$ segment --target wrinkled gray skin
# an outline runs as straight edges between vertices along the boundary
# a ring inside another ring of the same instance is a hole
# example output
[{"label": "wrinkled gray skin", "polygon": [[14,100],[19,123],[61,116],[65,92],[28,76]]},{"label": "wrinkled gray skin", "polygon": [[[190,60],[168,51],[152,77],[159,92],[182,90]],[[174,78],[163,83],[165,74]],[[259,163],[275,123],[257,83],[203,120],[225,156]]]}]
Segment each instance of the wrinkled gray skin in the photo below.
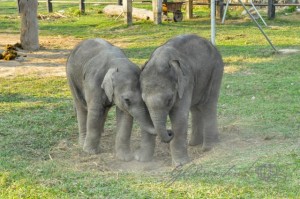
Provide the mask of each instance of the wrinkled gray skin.
[{"label": "wrinkled gray skin", "polygon": [[189,158],[187,152],[187,136],[189,111],[191,111],[192,121],[192,130],[188,145],[202,145],[204,151],[209,150],[214,143],[218,141],[217,114],[217,104],[224,66],[221,56],[215,47],[208,41],[195,35],[184,35],[173,38],[155,50],[146,64],[143,69],[140,78],[142,93],[142,97],[146,104],[157,133],[166,140],[167,133],[166,126],[167,117],[170,117],[174,137],[170,144],[173,165],[177,166],[189,162]]},{"label": "wrinkled gray skin", "polygon": [[[101,39],[91,39],[82,42],[74,48],[69,57],[67,63],[67,77],[74,100],[79,128],[79,142],[85,152],[92,154],[99,153],[100,147],[100,140],[101,134],[104,130],[104,124],[110,107],[116,104],[117,132],[115,146],[116,154],[117,158],[126,161],[130,161],[133,157],[130,148],[130,139],[133,121],[133,117],[136,119],[142,129],[142,137],[146,140],[155,140],[155,132],[147,109],[141,97],[139,81],[140,69],[129,60],[120,49]],[[153,154],[154,150],[148,147],[149,142],[141,144],[141,149],[137,153],[141,161],[149,159]]]}]

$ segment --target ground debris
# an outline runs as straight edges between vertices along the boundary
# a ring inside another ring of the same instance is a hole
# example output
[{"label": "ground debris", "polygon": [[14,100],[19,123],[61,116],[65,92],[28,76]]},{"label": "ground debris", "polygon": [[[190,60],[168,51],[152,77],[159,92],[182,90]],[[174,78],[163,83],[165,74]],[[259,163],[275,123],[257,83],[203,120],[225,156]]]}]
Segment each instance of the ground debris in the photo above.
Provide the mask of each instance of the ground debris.
[{"label": "ground debris", "polygon": [[19,56],[17,52],[19,48],[20,49],[23,49],[21,44],[19,43],[17,43],[13,45],[9,44],[6,45],[3,52],[0,53],[0,59],[7,60],[7,61],[12,60],[13,60],[17,57]]},{"label": "ground debris", "polygon": [[63,14],[59,13],[51,13],[49,14],[38,14],[38,16],[37,16],[39,20],[53,20],[63,18],[64,18],[68,17]]}]

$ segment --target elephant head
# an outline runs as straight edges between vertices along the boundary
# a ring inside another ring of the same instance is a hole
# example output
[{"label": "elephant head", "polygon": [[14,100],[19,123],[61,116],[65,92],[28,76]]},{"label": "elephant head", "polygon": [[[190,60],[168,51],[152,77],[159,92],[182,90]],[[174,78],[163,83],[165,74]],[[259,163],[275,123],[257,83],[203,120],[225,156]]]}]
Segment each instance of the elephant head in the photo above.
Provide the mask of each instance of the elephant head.
[{"label": "elephant head", "polygon": [[181,99],[188,81],[185,74],[185,70],[181,61],[174,56],[170,57],[166,52],[160,52],[158,48],[156,51],[162,57],[166,57],[163,60],[155,58],[155,55],[152,55],[152,58],[145,64],[141,73],[140,79],[142,92],[142,97],[145,102],[150,114],[153,123],[156,131],[161,138],[165,142],[171,140],[173,136],[173,132],[167,130],[166,127],[167,118],[169,113],[175,105],[178,98]]},{"label": "elephant head", "polygon": [[[126,112],[133,116],[142,129],[147,132],[151,134],[156,135],[148,110],[144,102],[141,97],[140,85],[139,80],[140,73],[140,69],[126,58],[122,59],[117,59],[113,60],[110,64],[110,68],[105,75],[101,87],[104,90],[107,97],[110,102],[114,102],[121,110]],[[125,65],[130,67],[121,67]]]}]

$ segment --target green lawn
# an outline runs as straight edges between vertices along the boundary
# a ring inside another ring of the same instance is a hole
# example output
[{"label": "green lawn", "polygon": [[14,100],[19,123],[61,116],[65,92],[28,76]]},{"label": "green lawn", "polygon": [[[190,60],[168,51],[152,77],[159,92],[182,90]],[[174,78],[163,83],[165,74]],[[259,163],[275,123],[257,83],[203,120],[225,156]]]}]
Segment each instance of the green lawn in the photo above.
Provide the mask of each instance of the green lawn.
[{"label": "green lawn", "polygon": [[[250,20],[239,18],[227,20],[225,25],[217,24],[217,46],[223,56],[226,67],[222,85],[218,112],[221,141],[211,152],[201,153],[199,147],[190,147],[189,152],[194,161],[190,164],[176,170],[172,169],[168,148],[158,142],[155,158],[158,162],[146,163],[131,162],[123,163],[113,158],[113,138],[115,130],[114,111],[110,112],[102,142],[103,154],[92,156],[85,155],[77,144],[77,127],[72,105],[72,100],[65,77],[41,77],[36,75],[0,78],[0,198],[81,198],[229,198],[300,198],[300,54],[281,55],[274,53],[263,36]],[[104,7],[88,5],[86,14],[79,17],[72,14],[76,13],[77,4],[71,10],[61,6],[54,10],[66,9],[65,18],[44,20],[39,20],[40,36],[76,37],[81,39],[101,37],[121,47],[129,58],[140,66],[147,60],[154,49],[176,35],[187,33],[194,33],[210,39],[210,23],[208,9],[197,7],[196,13],[199,17],[189,21],[184,19],[181,23],[165,22],[161,25],[154,25],[150,22],[141,20],[135,21],[133,26],[125,26],[122,18],[108,17],[99,12]],[[266,20],[270,27],[264,29],[277,49],[300,49],[300,15],[278,12],[275,20]],[[0,34],[19,34],[19,18],[14,11],[15,1],[0,1]],[[135,125],[133,135],[133,148],[137,146],[139,141],[139,129]],[[47,15],[43,4],[39,5],[40,13]],[[123,168],[130,165],[131,170]]]}]

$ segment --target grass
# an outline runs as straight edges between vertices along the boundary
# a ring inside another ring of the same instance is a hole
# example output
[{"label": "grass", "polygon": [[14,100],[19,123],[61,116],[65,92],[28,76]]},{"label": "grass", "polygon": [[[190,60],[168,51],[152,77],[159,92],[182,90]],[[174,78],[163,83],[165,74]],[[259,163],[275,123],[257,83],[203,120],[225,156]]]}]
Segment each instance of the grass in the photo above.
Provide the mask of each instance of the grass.
[{"label": "grass", "polygon": [[[65,77],[18,76],[13,78],[0,78],[0,198],[212,198],[299,198],[300,156],[299,139],[300,125],[300,54],[288,55],[278,55],[273,53],[271,48],[251,21],[240,19],[228,19],[225,25],[217,24],[217,44],[226,65],[219,103],[219,127],[221,131],[221,143],[211,152],[197,155],[197,149],[191,147],[190,151],[195,159],[193,163],[173,171],[170,167],[161,172],[158,168],[155,172],[138,170],[134,172],[106,168],[105,165],[113,166],[113,159],[104,159],[105,155],[93,156],[85,156],[77,145],[77,128],[72,106],[72,101]],[[154,49],[176,34],[195,33],[207,38],[211,35],[207,10],[196,10],[200,17],[189,21],[185,20],[179,23],[167,22],[157,26],[143,20],[135,21],[133,27],[124,25],[122,18],[108,17],[97,11],[102,8],[89,6],[86,14],[79,17],[74,16],[53,20],[39,20],[40,36],[59,35],[63,37],[74,36],[82,39],[94,37],[101,37],[121,46],[129,58],[139,65],[143,64]],[[292,17],[277,13],[275,20],[266,22],[272,27],[264,29],[277,48],[300,48],[300,22],[297,14]],[[0,5],[10,9],[0,9],[0,33],[18,33],[19,19],[13,11],[14,2],[1,2]],[[110,112],[105,135],[113,136],[115,129],[114,112]],[[138,128],[134,127],[134,137],[138,137]],[[108,155],[113,152],[113,148],[105,149]],[[104,142],[109,143],[104,135]],[[66,8],[58,6],[57,10]],[[124,165],[130,163],[118,163]]]}]

